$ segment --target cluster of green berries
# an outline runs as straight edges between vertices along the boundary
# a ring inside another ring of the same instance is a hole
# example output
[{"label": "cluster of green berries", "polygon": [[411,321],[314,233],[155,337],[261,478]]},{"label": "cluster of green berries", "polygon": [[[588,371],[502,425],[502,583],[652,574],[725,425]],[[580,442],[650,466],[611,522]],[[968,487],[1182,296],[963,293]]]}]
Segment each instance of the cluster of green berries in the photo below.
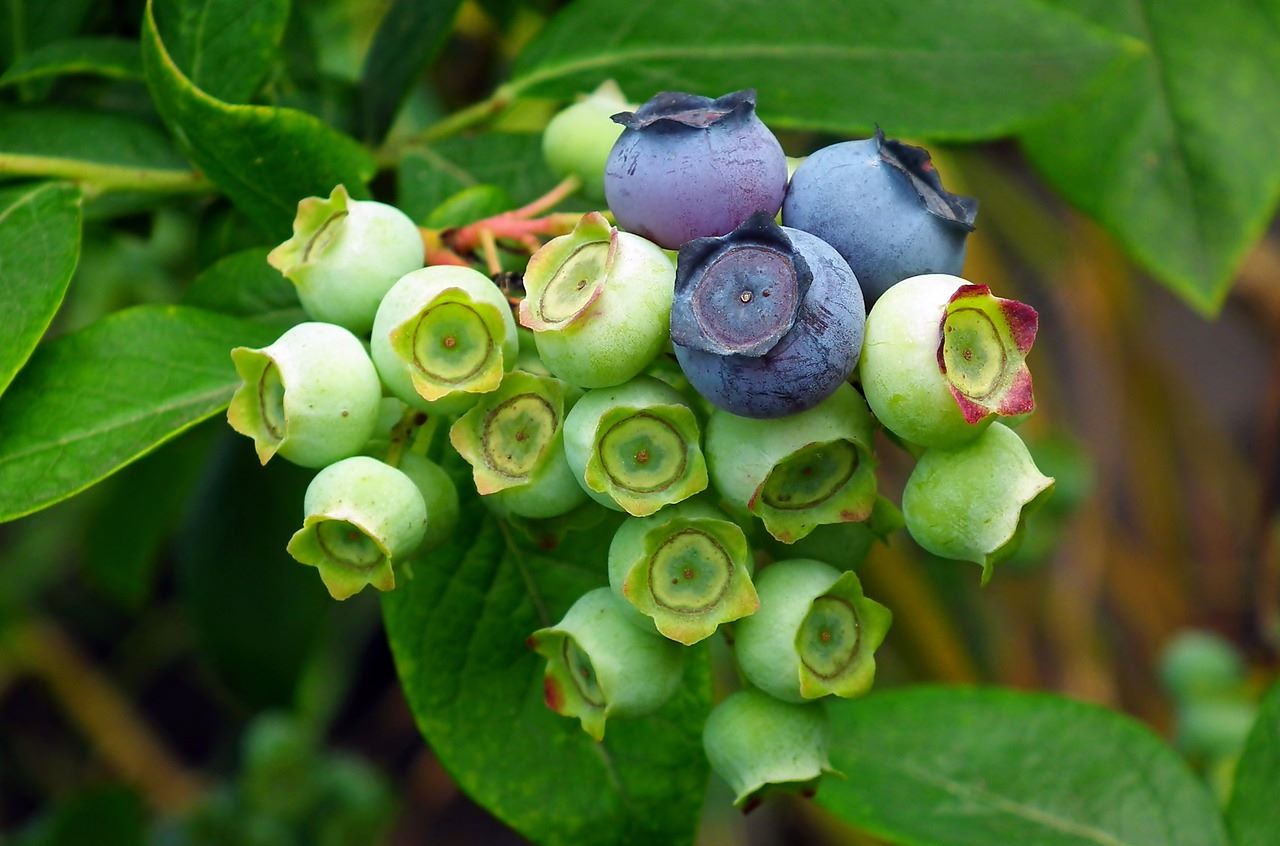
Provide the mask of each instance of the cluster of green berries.
[{"label": "cluster of green berries", "polygon": [[[1025,359],[1036,332],[1036,312],[957,277],[976,204],[945,192],[926,152],[878,137],[829,147],[795,166],[755,112],[754,91],[709,98],[665,92],[630,112],[615,89],[604,89],[556,116],[543,136],[548,162],[590,199],[606,199],[610,212],[590,212],[531,253],[516,297],[470,266],[424,264],[422,232],[389,205],[351,200],[343,190],[301,202],[293,237],[270,254],[312,318],[264,349],[232,352],[243,383],[230,405],[230,424],[254,440],[263,463],[275,455],[320,471],[306,494],[303,526],[288,545],[297,560],[316,567],[334,597],[395,586],[396,566],[447,537],[458,514],[457,491],[421,446],[442,420],[484,503],[500,515],[539,520],[598,505],[627,515],[599,558],[610,585],[584,594],[558,623],[531,634],[528,645],[546,658],[545,702],[601,740],[608,719],[652,714],[678,690],[688,649],[723,628],[748,687],[719,703],[704,728],[707,757],[745,804],[770,787],[810,790],[830,768],[825,697],[855,697],[869,691],[892,614],[865,594],[854,570],[874,539],[903,524],[928,552],[991,567],[1017,545],[1023,513],[1051,487],[1016,433],[995,418],[1020,419],[1034,407]],[[879,426],[919,457],[899,510],[878,494],[873,434]]]}]

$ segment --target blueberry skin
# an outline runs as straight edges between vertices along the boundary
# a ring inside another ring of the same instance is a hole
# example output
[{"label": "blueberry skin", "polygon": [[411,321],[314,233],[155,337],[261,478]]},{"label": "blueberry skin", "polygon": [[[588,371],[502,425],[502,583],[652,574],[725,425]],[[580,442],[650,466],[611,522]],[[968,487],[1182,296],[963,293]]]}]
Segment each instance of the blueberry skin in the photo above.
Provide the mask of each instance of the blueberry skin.
[{"label": "blueberry skin", "polygon": [[[817,405],[846,381],[857,365],[864,336],[865,309],[857,278],[834,248],[809,233],[778,226],[765,215],[756,215],[724,239],[701,239],[687,245],[680,253],[672,318],[673,347],[681,367],[694,388],[716,406],[743,417],[774,418],[797,413]],[[747,262],[731,269],[731,277],[717,267],[731,251],[761,247],[786,258],[800,283],[797,300],[789,315],[778,304],[787,297],[777,270],[787,264]],[[740,296],[716,297],[716,314],[696,317],[693,293],[708,273],[720,273],[725,292],[751,291],[750,302],[742,303]],[[757,306],[763,307],[763,313],[736,314]],[[717,329],[742,330],[728,338]],[[776,331],[766,331],[771,320]],[[772,296],[761,294],[770,287]]]},{"label": "blueberry skin", "polygon": [[714,99],[676,92],[659,93],[634,112],[616,114],[613,119],[627,128],[612,148],[605,170],[605,195],[620,227],[655,242],[665,248],[676,249],[694,238],[727,234],[758,210],[774,216],[781,206],[787,183],[786,157],[777,139],[755,114],[755,91],[748,89]]},{"label": "blueberry skin", "polygon": [[879,130],[873,138],[830,145],[809,156],[793,174],[782,207],[783,224],[812,233],[833,246],[849,264],[861,284],[868,309],[891,285],[913,276],[936,273],[959,275],[964,261],[966,237],[973,230],[978,201],[946,192],[926,150],[886,139]]}]

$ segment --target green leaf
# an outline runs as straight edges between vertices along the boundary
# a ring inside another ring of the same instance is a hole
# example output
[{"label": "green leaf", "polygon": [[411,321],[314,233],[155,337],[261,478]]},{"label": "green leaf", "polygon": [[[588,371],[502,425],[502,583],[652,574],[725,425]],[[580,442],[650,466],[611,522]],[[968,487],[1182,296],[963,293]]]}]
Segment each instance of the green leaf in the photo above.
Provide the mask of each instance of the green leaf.
[{"label": "green leaf", "polygon": [[1114,234],[1134,258],[1196,309],[1206,314],[1217,313],[1227,295],[1237,266],[1266,227],[1280,197],[1280,110],[1265,106],[1280,88],[1280,21],[1268,19],[1265,5],[1241,0],[1205,4],[1184,0],[1126,0],[1117,3],[1092,0],[1053,0],[1059,7],[1147,43],[1147,52],[1120,78],[1023,136],[1024,147],[1035,165],[1059,191]]},{"label": "green leaf", "polygon": [[403,154],[397,176],[397,206],[416,221],[424,222],[437,207],[461,190],[479,185],[493,185],[505,190],[515,204],[521,205],[535,199],[556,185],[559,180],[546,165],[541,152],[541,136],[536,134],[506,134],[495,133],[466,138],[452,138],[431,144],[412,147]]},{"label": "green leaf", "polygon": [[101,487],[100,503],[83,528],[80,564],[88,580],[103,594],[126,609],[138,611],[150,596],[163,547],[175,528],[208,461],[215,436],[226,431],[223,421],[210,420],[168,443],[104,482]]},{"label": "green leaf", "polygon": [[141,306],[115,313],[86,328],[40,347],[0,401],[0,523],[20,517],[76,494],[226,406],[238,382],[228,351],[236,345],[263,346],[276,338],[280,327],[183,307]]},{"label": "green leaf", "polygon": [[204,655],[218,676],[243,703],[255,709],[289,707],[334,605],[312,569],[298,564],[285,551],[290,535],[301,524],[303,495],[313,472],[279,461],[260,467],[249,442],[224,427],[223,439],[201,485],[201,498],[180,534],[177,546],[179,594]]},{"label": "green leaf", "polygon": [[[79,257],[81,234],[80,192],[72,187],[58,182],[23,185],[0,190],[0,298],[5,304],[4,343],[0,344],[0,396],[29,357],[60,307]],[[0,136],[4,131],[4,119],[0,116]]]},{"label": "green leaf", "polygon": [[12,846],[81,846],[92,843],[96,846],[143,846],[145,831],[145,816],[141,801],[134,793],[119,787],[105,787],[80,792],[60,801],[12,841]]},{"label": "green leaf", "polygon": [[173,60],[184,72],[191,84],[213,98],[234,103],[246,102],[253,95],[272,66],[284,34],[289,15],[289,0],[155,0],[152,6],[167,49]]},{"label": "green leaf", "polygon": [[394,0],[382,21],[365,58],[360,81],[361,118],[365,137],[374,141],[381,140],[389,129],[401,104],[413,83],[443,44],[450,31],[461,0]]},{"label": "green leaf", "polygon": [[83,182],[97,191],[118,190],[175,191],[204,190],[208,184],[190,168],[160,129],[139,119],[104,112],[55,106],[0,108],[0,173],[57,177]]},{"label": "green leaf", "polygon": [[183,295],[183,304],[276,324],[293,324],[305,319],[294,285],[266,261],[270,247],[256,247],[227,255],[200,273]]},{"label": "green leaf", "polygon": [[831,706],[834,743],[832,762],[847,778],[825,780],[818,793],[819,802],[848,822],[895,843],[913,846],[990,846],[994,844],[1034,844],[1038,846],[1227,846],[1222,822],[1208,793],[1174,752],[1140,724],[1108,710],[1055,696],[996,689],[916,687],[880,693]]},{"label": "green leaf", "polygon": [[291,109],[228,104],[195,87],[168,50],[157,29],[150,1],[142,24],[143,61],[147,82],[160,114],[194,163],[225,192],[231,201],[274,238],[282,240],[288,234],[299,199],[314,195],[327,195],[336,184],[344,184],[355,197],[368,196],[364,185],[376,170],[374,160],[363,147],[310,115]]},{"label": "green leaf", "polygon": [[108,37],[85,37],[59,41],[36,48],[9,66],[0,79],[0,87],[36,80],[72,75],[89,75],[115,79],[142,80],[142,70],[138,42],[125,39]]},{"label": "green leaf", "polygon": [[43,46],[66,38],[78,32],[91,5],[92,0],[5,0],[0,6],[0,66],[6,66],[13,62],[20,61],[31,52]]},{"label": "green leaf", "polygon": [[1109,34],[1035,0],[1008,0],[998,3],[960,3],[942,0],[887,4],[879,0],[793,0],[782,7],[774,0],[633,0],[581,0],[559,13],[518,59],[509,92],[566,97],[590,90],[605,79],[615,78],[630,97],[642,100],[661,90],[683,90],[715,95],[750,86],[758,90],[760,115],[775,127],[818,129],[842,133],[865,132],[880,124],[891,134],[967,139],[996,137],[1047,113],[1054,105],[1078,96],[1111,67],[1138,48],[1134,42]]},{"label": "green leaf", "polygon": [[[524,836],[544,846],[634,843],[691,843],[708,777],[699,735],[709,707],[709,674],[704,649],[691,654],[684,687],[672,702],[650,718],[610,720],[605,741],[596,745],[576,722],[549,711],[543,701],[543,660],[526,648],[525,639],[537,628],[555,622],[583,592],[607,582],[601,528],[570,533],[554,551],[538,551],[488,514],[472,494],[464,497],[464,516],[474,522],[458,529],[452,542],[418,563],[383,600],[386,628],[402,686],[419,727],[434,752],[468,794]],[[471,487],[469,473],[458,480],[461,491]]]},{"label": "green leaf", "polygon": [[1277,803],[1280,798],[1280,684],[1275,684],[1264,701],[1236,769],[1234,787],[1226,812],[1226,818],[1234,846],[1276,846],[1280,841],[1280,814]]}]

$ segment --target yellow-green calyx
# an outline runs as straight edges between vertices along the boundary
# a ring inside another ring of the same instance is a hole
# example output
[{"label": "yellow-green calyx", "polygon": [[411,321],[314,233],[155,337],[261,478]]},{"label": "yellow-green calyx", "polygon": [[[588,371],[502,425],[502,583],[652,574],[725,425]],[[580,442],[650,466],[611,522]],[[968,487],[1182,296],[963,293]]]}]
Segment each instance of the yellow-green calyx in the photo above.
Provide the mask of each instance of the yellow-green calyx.
[{"label": "yellow-green calyx", "polygon": [[806,698],[816,698],[830,694],[845,697],[859,696],[871,689],[875,671],[874,653],[886,636],[893,615],[886,607],[864,596],[859,580],[853,572],[846,572],[822,595],[814,599],[796,634],[795,647],[799,656],[800,692]]},{"label": "yellow-green calyx", "polygon": [[814,526],[842,522],[856,522],[868,519],[875,501],[876,489],[873,457],[866,445],[847,439],[808,444],[791,453],[775,464],[748,503],[748,509],[761,518],[771,535],[785,542],[791,542],[807,534]]},{"label": "yellow-green calyx", "polygon": [[343,219],[348,215],[351,198],[342,184],[335,186],[328,198],[308,197],[299,202],[293,226],[293,236],[275,248],[268,254],[268,262],[286,277],[292,279],[303,266],[322,257],[329,245],[337,239],[341,231]]},{"label": "yellow-green calyx", "polygon": [[285,387],[278,366],[264,351],[237,347],[231,353],[233,362],[241,382],[228,407],[228,422],[235,431],[252,439],[259,461],[265,465],[276,454],[287,434],[287,421],[284,404]]},{"label": "yellow-green calyx", "polygon": [[561,380],[516,370],[508,374],[497,390],[483,396],[481,400],[454,423],[450,431],[450,439],[455,449],[472,465],[474,482],[480,495],[488,495],[530,482],[552,456],[562,426],[567,387]]},{"label": "yellow-green calyx", "polygon": [[652,618],[657,628],[663,635],[686,645],[691,645],[711,635],[721,623],[739,619],[755,612],[760,604],[750,577],[752,561],[747,541],[740,527],[726,519],[676,516],[666,520],[663,513],[648,519],[659,521],[643,537],[643,553],[632,565],[622,587],[622,593],[640,612]]},{"label": "yellow-green calyx", "polygon": [[557,238],[542,247],[530,260],[524,278],[526,296],[520,304],[519,319],[521,324],[537,332],[561,330],[583,317],[602,293],[612,268],[617,249],[618,233],[601,214],[594,212],[583,216],[571,234]]},{"label": "yellow-green calyx", "polygon": [[503,377],[505,328],[500,311],[490,303],[478,301],[461,288],[445,288],[416,314],[393,329],[390,336],[391,346],[395,354],[408,365],[413,387],[424,400],[433,401],[455,392],[484,393],[496,389]]},{"label": "yellow-green calyx", "polygon": [[622,406],[611,408],[601,416],[585,472],[586,484],[595,492],[606,494],[632,516],[646,516],[671,503],[678,502],[703,490],[707,484],[707,471],[699,444],[698,424],[691,409],[683,405],[654,405],[643,408]]}]

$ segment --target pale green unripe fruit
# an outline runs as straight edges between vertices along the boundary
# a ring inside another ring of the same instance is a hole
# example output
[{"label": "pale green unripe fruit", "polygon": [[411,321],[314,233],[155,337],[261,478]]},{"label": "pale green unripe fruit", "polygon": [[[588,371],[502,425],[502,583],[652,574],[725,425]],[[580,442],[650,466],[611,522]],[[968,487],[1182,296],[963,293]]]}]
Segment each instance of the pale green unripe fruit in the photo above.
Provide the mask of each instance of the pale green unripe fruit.
[{"label": "pale green unripe fruit", "polygon": [[421,546],[423,550],[435,549],[450,539],[458,525],[460,514],[460,504],[457,489],[446,471],[434,462],[413,452],[405,451],[399,456],[398,469],[413,481],[422,496],[427,510],[428,520]]},{"label": "pale green unripe fruit", "polygon": [[697,499],[665,508],[650,517],[628,519],[616,532],[610,546],[608,559],[610,584],[615,593],[645,616],[637,621],[648,631],[654,631],[689,646],[711,635],[721,623],[736,620],[755,612],[760,604],[750,577],[754,564],[744,531],[713,506]]},{"label": "pale green unripe fruit", "polygon": [[678,392],[665,383],[650,377],[640,377],[620,386],[587,391],[566,417],[564,432],[566,456],[575,476],[589,496],[607,507],[644,517],[671,503],[682,501],[707,488],[707,469],[700,445],[700,431],[695,415]]},{"label": "pale green unripe fruit", "polygon": [[620,385],[643,371],[667,344],[676,266],[660,247],[636,235],[617,231],[600,213],[585,214],[572,233],[550,240],[531,257],[524,278],[526,294],[519,307],[520,324],[533,330],[539,355],[548,369],[564,381],[587,389]]},{"label": "pale green unripe fruit", "polygon": [[590,94],[556,114],[546,126],[542,139],[543,155],[549,167],[560,177],[577,176],[582,182],[581,193],[590,200],[604,201],[604,172],[609,154],[623,127],[611,120],[612,115],[636,108],[628,102],[615,82],[607,81]]},{"label": "pale green unripe fruit", "polygon": [[988,288],[954,276],[934,274],[904,279],[879,297],[868,316],[859,372],[867,402],[882,425],[907,443],[928,447],[954,446],[977,437],[997,416],[1019,416],[1034,409],[1031,375],[1024,362],[1037,332],[1038,318],[1034,310],[1020,302],[992,297]]},{"label": "pale green unripe fruit", "polygon": [[292,237],[272,251],[267,260],[295,285],[303,308],[311,319],[339,324],[360,335],[369,332],[381,299],[397,280],[405,274],[423,266],[424,250],[419,229],[409,217],[392,206],[377,202],[351,200],[344,186],[336,186],[328,199],[313,197],[299,201]]},{"label": "pale green unripe fruit", "polygon": [[518,341],[515,323],[505,296],[489,278],[471,268],[441,265],[424,268],[405,275],[395,283],[378,308],[371,340],[373,360],[385,385],[399,399],[428,413],[451,414],[466,410],[481,394],[497,389],[506,370],[513,368],[518,356]]},{"label": "pale green unripe fruit", "polygon": [[1160,675],[1166,686],[1177,698],[1184,700],[1213,697],[1238,691],[1245,679],[1245,663],[1232,643],[1216,633],[1202,630],[1188,630],[1180,633],[1165,646],[1159,665]]},{"label": "pale green unripe fruit", "polygon": [[418,549],[424,538],[428,521],[426,504],[416,484],[403,472],[368,456],[355,456],[328,466],[311,481],[304,498],[304,526],[289,540],[288,551],[298,562],[318,568],[322,580],[334,599],[345,599],[369,585],[384,591],[395,588],[393,565]]},{"label": "pale green unripe fruit", "polygon": [[841,384],[833,394],[811,409],[785,417],[773,419],[743,418],[717,408],[707,423],[706,450],[713,485],[732,507],[744,509],[761,518],[769,534],[787,544],[803,538],[819,525],[867,520],[876,498],[875,458],[872,449],[872,419],[861,396],[849,384]]},{"label": "pale green unripe fruit", "polygon": [[781,701],[756,690],[744,689],[730,695],[714,708],[703,727],[703,747],[712,768],[735,792],[734,806],[751,808],[767,789],[807,793],[814,791],[823,773],[835,773],[829,759],[831,728],[825,708],[821,703],[798,704]]},{"label": "pale green unripe fruit", "polygon": [[304,467],[320,467],[358,453],[373,434],[380,410],[381,388],[376,370],[361,342],[348,330],[332,324],[312,322],[293,326],[271,345],[260,349],[237,347],[230,354],[241,381],[228,407],[228,423],[238,432],[253,439],[259,460],[265,465],[275,454]]},{"label": "pale green unripe fruit", "polygon": [[548,660],[543,686],[546,704],[557,713],[579,719],[584,730],[597,740],[603,739],[608,717],[636,717],[652,713],[668,701],[678,689],[683,673],[685,652],[679,645],[654,633],[645,632],[626,618],[634,612],[614,596],[610,589],[601,587],[588,592],[578,599],[556,626],[540,629],[529,638],[529,646]]},{"label": "pale green unripe fruit", "polygon": [[989,579],[994,565],[1017,550],[1025,513],[1047,495],[1055,481],[1039,472],[1019,435],[1002,424],[994,424],[975,439],[957,447],[927,449],[920,458],[904,489],[902,501],[906,527],[919,546],[939,557],[972,561],[983,566],[983,583]]},{"label": "pale green unripe fruit", "polygon": [[569,466],[564,450],[563,425],[567,406],[581,393],[553,377],[512,370],[495,391],[485,395],[453,424],[449,437],[455,449],[472,467],[475,486],[480,495],[493,498],[502,510],[529,518],[549,518],[569,512],[588,499]]},{"label": "pale green unripe fruit", "polygon": [[751,683],[780,700],[799,702],[832,694],[846,698],[860,696],[872,687],[875,669],[874,653],[888,632],[892,616],[886,607],[864,596],[857,576],[851,571],[842,572],[821,562],[803,558],[776,562],[763,570],[755,581],[761,610],[735,624],[735,649],[740,668]]}]

